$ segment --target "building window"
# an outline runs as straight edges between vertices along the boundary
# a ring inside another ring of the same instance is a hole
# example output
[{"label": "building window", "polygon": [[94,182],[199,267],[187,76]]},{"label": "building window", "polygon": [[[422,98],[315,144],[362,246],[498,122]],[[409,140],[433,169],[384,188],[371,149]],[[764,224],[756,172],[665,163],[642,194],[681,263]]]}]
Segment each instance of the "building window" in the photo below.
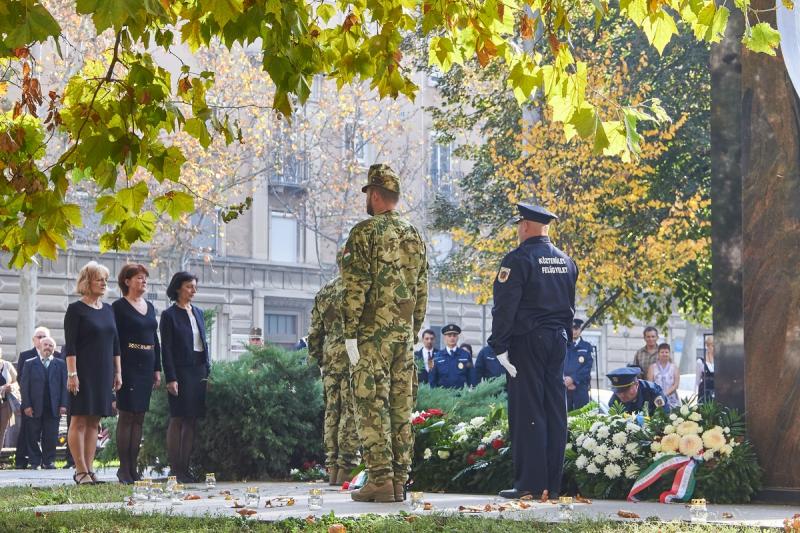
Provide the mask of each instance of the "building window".
[{"label": "building window", "polygon": [[197,232],[193,239],[193,244],[199,253],[204,253],[216,255],[218,251],[219,219],[217,211],[202,213],[195,213],[191,215],[190,220],[192,227],[197,228]]},{"label": "building window", "polygon": [[293,263],[299,262],[299,238],[298,223],[295,217],[290,214],[271,210],[270,217],[269,248],[271,261]]},{"label": "building window", "polygon": [[313,101],[318,101],[322,98],[322,93],[324,78],[322,75],[318,74],[313,77],[310,96],[309,99]]},{"label": "building window", "polygon": [[265,313],[265,327],[266,331],[265,340],[272,343],[281,344],[293,344],[297,342],[298,338],[298,314]]},{"label": "building window", "polygon": [[435,136],[432,136],[429,167],[429,174],[433,183],[434,188],[438,190],[446,183],[451,171],[451,162],[452,144],[448,143],[444,144],[439,142]]},{"label": "building window", "polygon": [[361,164],[365,165],[367,150],[367,142],[364,137],[362,125],[356,122],[350,122],[345,124],[344,139],[344,147],[347,155],[350,155]]}]

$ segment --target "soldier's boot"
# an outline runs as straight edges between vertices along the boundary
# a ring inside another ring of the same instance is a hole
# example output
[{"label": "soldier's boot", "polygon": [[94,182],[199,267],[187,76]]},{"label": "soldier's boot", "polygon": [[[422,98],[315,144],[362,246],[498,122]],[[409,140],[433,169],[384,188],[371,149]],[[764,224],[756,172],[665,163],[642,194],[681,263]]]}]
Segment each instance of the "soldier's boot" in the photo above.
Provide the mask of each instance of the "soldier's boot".
[{"label": "soldier's boot", "polygon": [[404,482],[394,481],[394,502],[401,502],[405,501],[406,497],[406,487]]},{"label": "soldier's boot", "polygon": [[337,485],[339,470],[338,466],[333,465],[329,469],[329,485]]},{"label": "soldier's boot", "polygon": [[342,486],[346,482],[351,480],[350,471],[351,473],[352,469],[348,467],[339,467],[335,485]]},{"label": "soldier's boot", "polygon": [[370,481],[365,486],[351,494],[351,498],[355,501],[364,502],[388,503],[395,502],[394,484],[392,480],[388,480],[383,483],[379,484]]}]

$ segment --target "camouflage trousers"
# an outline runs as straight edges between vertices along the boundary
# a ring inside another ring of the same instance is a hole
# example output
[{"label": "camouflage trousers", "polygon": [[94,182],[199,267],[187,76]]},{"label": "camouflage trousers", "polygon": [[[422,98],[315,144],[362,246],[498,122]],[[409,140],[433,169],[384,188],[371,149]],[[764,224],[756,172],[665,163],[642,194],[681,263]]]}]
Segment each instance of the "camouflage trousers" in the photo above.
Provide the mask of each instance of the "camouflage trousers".
[{"label": "camouflage trousers", "polygon": [[413,407],[415,368],[411,343],[399,342],[385,342],[379,345],[373,342],[359,343],[360,360],[351,370],[356,423],[363,450],[363,456],[370,480],[380,484],[390,480],[404,483],[407,479],[413,456],[413,434],[411,428],[410,418]]},{"label": "camouflage trousers", "polygon": [[325,404],[324,427],[324,433],[323,437],[326,454],[326,466],[330,468],[335,467],[352,469],[359,464],[358,455],[359,440],[355,424],[349,373],[326,373],[323,377],[323,387]]}]

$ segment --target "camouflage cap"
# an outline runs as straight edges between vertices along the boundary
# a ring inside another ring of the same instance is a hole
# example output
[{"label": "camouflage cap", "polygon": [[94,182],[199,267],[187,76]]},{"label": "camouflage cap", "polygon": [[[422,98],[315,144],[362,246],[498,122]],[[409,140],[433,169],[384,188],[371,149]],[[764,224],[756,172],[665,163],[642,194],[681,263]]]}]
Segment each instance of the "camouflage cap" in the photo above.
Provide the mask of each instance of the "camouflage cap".
[{"label": "camouflage cap", "polygon": [[399,178],[395,172],[387,164],[374,164],[370,166],[368,173],[368,184],[362,187],[362,192],[365,192],[369,186],[376,186],[393,192],[400,193],[400,185]]}]

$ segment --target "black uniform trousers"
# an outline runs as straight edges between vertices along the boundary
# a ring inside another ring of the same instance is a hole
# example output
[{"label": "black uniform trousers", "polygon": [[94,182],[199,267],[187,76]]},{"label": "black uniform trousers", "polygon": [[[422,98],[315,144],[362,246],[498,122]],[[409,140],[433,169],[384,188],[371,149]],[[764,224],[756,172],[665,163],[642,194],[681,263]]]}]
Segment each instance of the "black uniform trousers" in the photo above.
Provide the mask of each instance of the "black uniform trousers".
[{"label": "black uniform trousers", "polygon": [[516,378],[508,377],[509,424],[514,471],[514,488],[521,491],[529,491],[537,495],[546,489],[553,496],[557,496],[560,491],[567,434],[566,388],[563,382],[563,370],[567,344],[564,328],[554,329],[537,329],[524,335],[512,337],[509,352],[510,362],[518,369]]}]

